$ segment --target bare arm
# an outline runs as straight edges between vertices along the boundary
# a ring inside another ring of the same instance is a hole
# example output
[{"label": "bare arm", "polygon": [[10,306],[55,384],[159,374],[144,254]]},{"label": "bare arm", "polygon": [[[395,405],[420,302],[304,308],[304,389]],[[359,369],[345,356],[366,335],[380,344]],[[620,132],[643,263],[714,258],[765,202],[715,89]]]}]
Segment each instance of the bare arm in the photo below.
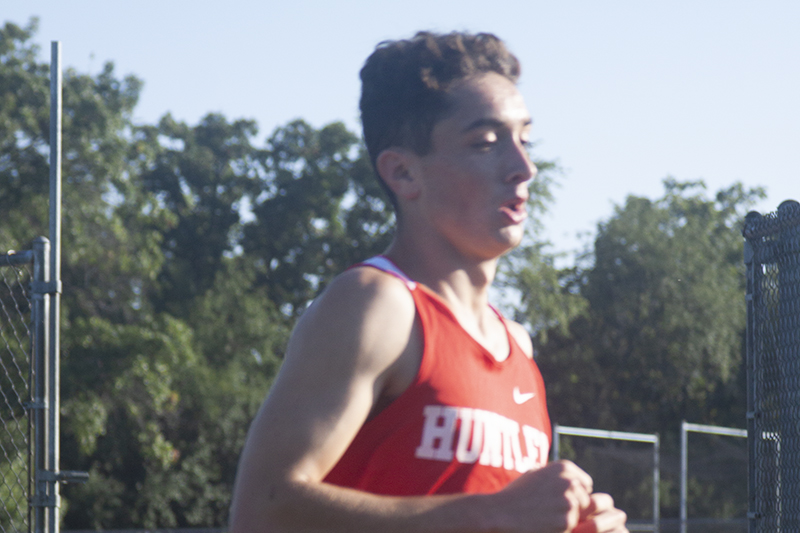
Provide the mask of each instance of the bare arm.
[{"label": "bare arm", "polygon": [[[304,316],[293,335],[279,376],[251,427],[239,467],[230,524],[231,533],[296,531],[389,532],[569,531],[589,515],[592,506],[590,478],[571,463],[558,463],[525,475],[496,495],[462,495],[426,497],[389,497],[370,494],[325,483],[323,479],[345,451],[384,392],[396,393],[408,379],[409,369],[416,371],[421,351],[412,298],[400,281],[371,269],[355,269],[338,278]],[[610,532],[625,529],[595,529]]]}]

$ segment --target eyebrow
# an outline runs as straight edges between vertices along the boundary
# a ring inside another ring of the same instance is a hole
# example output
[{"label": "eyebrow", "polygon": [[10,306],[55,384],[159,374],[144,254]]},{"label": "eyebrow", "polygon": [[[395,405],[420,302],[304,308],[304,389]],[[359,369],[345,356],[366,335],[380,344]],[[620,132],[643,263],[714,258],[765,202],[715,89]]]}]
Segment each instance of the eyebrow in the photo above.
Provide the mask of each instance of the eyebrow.
[{"label": "eyebrow", "polygon": [[[507,123],[497,119],[485,117],[487,118],[481,118],[474,121],[465,127],[462,131],[464,133],[477,129],[486,127],[497,128],[507,128]],[[532,119],[528,117],[523,124],[523,127],[532,125]]]}]

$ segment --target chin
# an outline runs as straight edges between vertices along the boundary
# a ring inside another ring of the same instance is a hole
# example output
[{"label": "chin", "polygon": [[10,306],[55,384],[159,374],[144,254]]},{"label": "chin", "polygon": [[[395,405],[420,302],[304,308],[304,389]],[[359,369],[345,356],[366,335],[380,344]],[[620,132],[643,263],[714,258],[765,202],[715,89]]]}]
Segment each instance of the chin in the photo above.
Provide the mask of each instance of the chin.
[{"label": "chin", "polygon": [[521,239],[509,239],[505,240],[496,242],[497,245],[492,255],[495,257],[499,257],[507,254],[512,251],[516,248],[521,244]]},{"label": "chin", "polygon": [[523,228],[519,227],[511,227],[505,229],[502,233],[502,239],[504,243],[508,246],[508,250],[515,248],[520,245],[522,241],[524,236],[524,232]]}]

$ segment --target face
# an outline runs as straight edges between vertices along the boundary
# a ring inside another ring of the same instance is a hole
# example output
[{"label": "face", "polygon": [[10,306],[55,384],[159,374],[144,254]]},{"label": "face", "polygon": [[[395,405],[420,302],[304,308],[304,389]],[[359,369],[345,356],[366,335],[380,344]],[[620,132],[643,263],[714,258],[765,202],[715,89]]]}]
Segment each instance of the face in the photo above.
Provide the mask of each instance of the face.
[{"label": "face", "polygon": [[461,81],[451,92],[452,111],[435,125],[432,134],[432,149],[427,155],[418,157],[414,166],[419,178],[419,192],[416,209],[443,239],[446,244],[455,247],[459,253],[478,259],[496,258],[520,243],[527,215],[528,181],[535,176],[536,170],[528,155],[531,119],[522,97],[514,84],[498,74],[491,73]]}]

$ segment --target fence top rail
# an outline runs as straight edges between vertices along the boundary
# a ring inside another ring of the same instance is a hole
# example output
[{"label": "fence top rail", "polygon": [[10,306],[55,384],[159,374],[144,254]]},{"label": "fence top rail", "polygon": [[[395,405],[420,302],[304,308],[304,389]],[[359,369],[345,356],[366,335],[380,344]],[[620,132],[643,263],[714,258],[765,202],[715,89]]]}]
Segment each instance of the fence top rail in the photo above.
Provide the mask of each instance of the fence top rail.
[{"label": "fence top rail", "polygon": [[554,428],[557,434],[588,437],[630,441],[658,443],[660,437],[656,434],[649,434],[625,432],[601,430],[555,425]]},{"label": "fence top rail", "polygon": [[749,240],[759,239],[766,236],[779,232],[784,228],[800,224],[800,205],[797,201],[791,200],[786,200],[779,205],[777,213],[769,213],[766,215],[753,211],[749,212],[745,218],[745,224],[742,232],[744,237]]},{"label": "fence top rail", "polygon": [[684,431],[688,431],[712,434],[739,437],[747,438],[748,434],[746,429],[730,428],[726,427],[706,425],[683,422],[682,427]]},{"label": "fence top rail", "polygon": [[15,251],[9,251],[8,253],[0,255],[0,266],[31,264],[34,262],[34,252],[31,250],[17,252]]}]

